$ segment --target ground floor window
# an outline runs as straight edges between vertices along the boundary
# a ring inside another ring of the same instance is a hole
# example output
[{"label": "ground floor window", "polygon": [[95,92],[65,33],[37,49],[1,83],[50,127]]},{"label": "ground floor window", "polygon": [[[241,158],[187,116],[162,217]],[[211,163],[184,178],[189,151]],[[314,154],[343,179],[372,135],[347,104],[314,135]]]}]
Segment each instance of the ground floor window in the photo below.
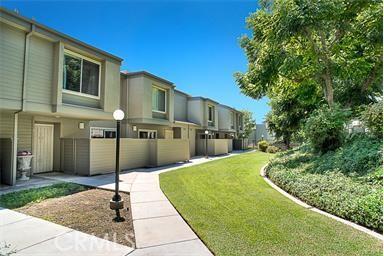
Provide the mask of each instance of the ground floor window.
[{"label": "ground floor window", "polygon": [[138,137],[138,138],[143,139],[156,139],[157,137],[157,131],[155,130],[139,130]]},{"label": "ground floor window", "polygon": [[114,128],[107,128],[95,127],[91,127],[90,130],[90,137],[93,138],[116,138],[116,129]]}]

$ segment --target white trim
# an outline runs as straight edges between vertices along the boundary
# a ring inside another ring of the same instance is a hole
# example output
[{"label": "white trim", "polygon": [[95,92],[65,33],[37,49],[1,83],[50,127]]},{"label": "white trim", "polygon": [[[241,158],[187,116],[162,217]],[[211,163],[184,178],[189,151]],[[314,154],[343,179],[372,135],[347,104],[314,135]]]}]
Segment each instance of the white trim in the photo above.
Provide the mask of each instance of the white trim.
[{"label": "white trim", "polygon": [[[100,99],[101,87],[101,79],[102,63],[100,62],[85,56],[64,48],[64,60],[65,62],[65,55],[68,55],[81,60],[81,64],[80,83],[80,90],[79,92],[66,89],[64,87],[66,81],[67,80],[63,79],[62,91],[69,94],[73,94],[79,96],[87,97],[96,99]],[[83,60],[86,60],[93,63],[98,65],[99,66],[98,83],[98,95],[96,96],[91,94],[83,93],[81,92],[82,86],[83,65]],[[65,72],[64,69],[63,72]],[[64,62],[63,64],[64,67]]]},{"label": "white trim", "polygon": [[89,127],[89,132],[90,130],[89,137],[91,139],[100,139],[98,138],[92,138],[92,136],[91,132],[93,128],[99,129],[103,130],[103,138],[105,138],[105,131],[115,131],[115,132],[117,131],[116,128],[104,127],[97,127],[91,126],[93,127]]},{"label": "white trim", "polygon": [[[152,131],[155,135],[155,138],[153,139],[157,139],[158,138],[157,135],[157,130],[142,129],[139,129],[137,135],[137,136],[140,140],[140,132],[145,132],[152,133]],[[149,139],[151,138],[146,138]]]},{"label": "white trim", "polygon": [[[207,116],[208,123],[210,122],[214,123],[215,115],[215,106],[210,104],[207,104],[208,108],[208,118]],[[209,110],[211,107],[213,111],[212,112],[212,116],[213,120],[211,120],[209,119],[209,115],[210,111]]]},{"label": "white trim", "polygon": [[[164,114],[167,114],[167,96],[168,90],[160,87],[153,84],[152,85],[151,101],[152,105],[152,113],[153,112]],[[157,88],[155,89],[161,90],[165,92],[165,111],[162,111],[153,109],[154,108],[152,100],[153,94],[152,96],[153,90],[153,88]]]}]

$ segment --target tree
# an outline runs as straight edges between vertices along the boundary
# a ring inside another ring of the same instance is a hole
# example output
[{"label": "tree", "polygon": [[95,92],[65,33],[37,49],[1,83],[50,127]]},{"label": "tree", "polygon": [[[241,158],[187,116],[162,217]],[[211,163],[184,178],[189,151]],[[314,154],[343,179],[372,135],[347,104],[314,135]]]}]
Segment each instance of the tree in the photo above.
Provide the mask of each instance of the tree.
[{"label": "tree", "polygon": [[295,84],[292,85],[289,80],[280,81],[281,85],[273,90],[271,99],[269,103],[271,110],[266,116],[266,121],[269,131],[274,133],[277,139],[282,139],[289,149],[293,135],[297,135],[304,121],[318,105],[321,100],[321,93],[315,85],[302,86]]},{"label": "tree", "polygon": [[236,80],[241,90],[244,94],[257,99],[267,95],[271,98],[274,88],[281,86],[283,80],[289,81],[291,85],[299,84],[303,86],[314,84],[320,88],[328,105],[332,106],[335,101],[352,107],[364,103],[371,102],[375,95],[382,93],[382,2],[377,0],[358,0],[354,1],[336,0],[281,0],[267,1],[263,0],[261,4],[261,9],[247,18],[247,27],[252,30],[252,37],[244,36],[241,40],[241,46],[245,51],[249,63],[247,72],[235,74]]},{"label": "tree", "polygon": [[240,112],[242,112],[244,120],[244,134],[245,138],[248,138],[251,134],[253,130],[254,130],[256,126],[256,122],[253,118],[253,113],[247,110],[243,110]]}]

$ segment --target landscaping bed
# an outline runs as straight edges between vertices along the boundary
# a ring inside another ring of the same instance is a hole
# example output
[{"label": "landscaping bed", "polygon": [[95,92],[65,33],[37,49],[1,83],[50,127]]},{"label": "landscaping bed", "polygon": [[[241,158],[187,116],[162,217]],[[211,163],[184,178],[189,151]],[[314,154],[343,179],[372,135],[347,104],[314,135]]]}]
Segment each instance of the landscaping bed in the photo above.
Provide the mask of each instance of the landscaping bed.
[{"label": "landscaping bed", "polygon": [[260,175],[260,169],[275,155],[258,152],[252,152],[164,173],[160,174],[160,185],[165,194],[182,216],[215,255],[365,255],[382,255],[382,245],[381,241],[340,222],[309,210],[293,202],[269,186]]},{"label": "landscaping bed", "polygon": [[383,200],[382,195],[383,191],[382,168],[382,145],[379,140],[365,136],[358,136],[347,141],[345,146],[322,155],[312,153],[309,147],[304,146],[278,155],[275,159],[270,162],[266,169],[267,176],[277,185],[289,193],[311,205],[340,217],[359,224],[379,232],[383,231]]},{"label": "landscaping bed", "polygon": [[[24,191],[20,191],[0,196],[0,206],[10,208],[16,211],[68,227],[76,230],[131,247],[135,247],[134,238],[133,225],[130,211],[125,208],[120,212],[126,221],[120,223],[116,223],[112,221],[116,213],[109,208],[109,201],[115,192],[98,189],[93,189],[80,185],[68,183],[62,183],[43,188],[32,189]],[[130,204],[130,199],[128,194],[124,193],[120,193],[124,201],[127,208]],[[23,203],[17,203],[20,197]]]}]

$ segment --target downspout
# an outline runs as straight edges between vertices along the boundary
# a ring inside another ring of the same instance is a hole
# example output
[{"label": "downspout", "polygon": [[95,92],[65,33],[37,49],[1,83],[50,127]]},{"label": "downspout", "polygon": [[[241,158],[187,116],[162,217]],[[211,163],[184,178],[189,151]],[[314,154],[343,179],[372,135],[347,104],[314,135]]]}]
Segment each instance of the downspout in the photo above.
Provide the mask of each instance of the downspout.
[{"label": "downspout", "polygon": [[14,119],[13,140],[13,149],[12,170],[12,185],[16,183],[17,161],[17,156],[18,134],[18,114],[24,111],[25,111],[25,105],[27,77],[28,54],[29,50],[29,44],[30,38],[34,32],[35,30],[35,26],[36,25],[32,24],[31,25],[30,31],[26,34],[25,39],[24,51],[23,64],[22,90],[21,99],[21,107],[19,111],[14,112]]}]

